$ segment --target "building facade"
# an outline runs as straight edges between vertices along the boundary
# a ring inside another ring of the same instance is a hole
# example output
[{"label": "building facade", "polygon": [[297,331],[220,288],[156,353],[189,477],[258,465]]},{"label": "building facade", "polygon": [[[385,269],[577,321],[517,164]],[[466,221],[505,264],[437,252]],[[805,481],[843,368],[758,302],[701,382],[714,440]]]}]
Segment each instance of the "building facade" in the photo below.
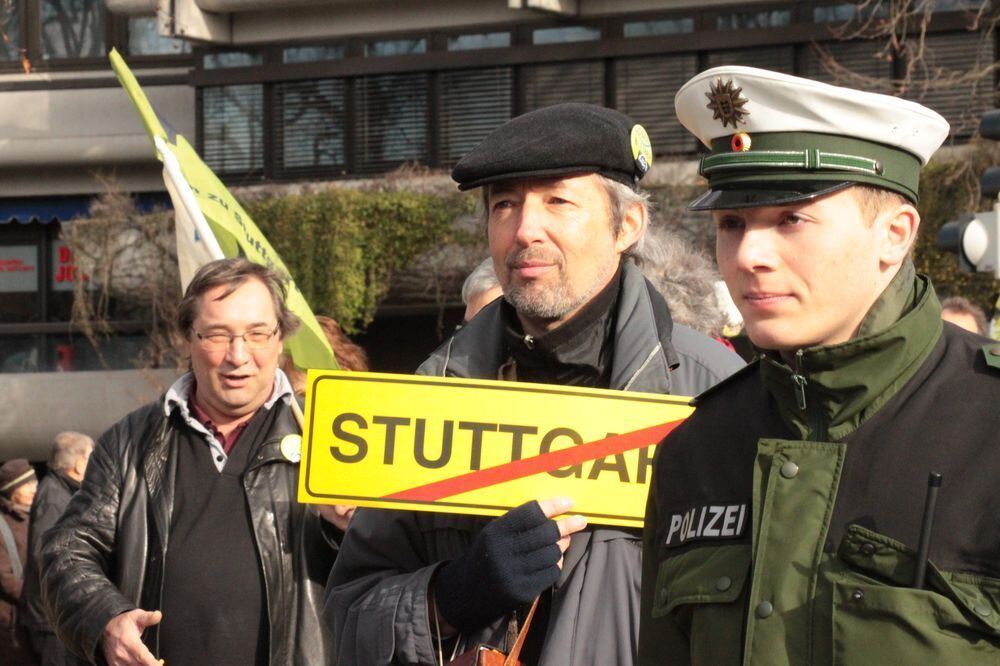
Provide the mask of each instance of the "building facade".
[{"label": "building facade", "polygon": [[[133,108],[110,70],[106,55],[113,46],[126,58],[162,119],[194,141],[205,160],[230,186],[369,178],[412,163],[447,171],[490,130],[519,113],[562,101],[591,102],[619,108],[647,126],[658,161],[693,162],[700,149],[673,116],[673,96],[682,83],[702,69],[722,64],[754,65],[833,82],[843,81],[915,99],[943,113],[953,125],[952,142],[961,144],[974,135],[981,110],[995,105],[997,45],[989,7],[971,31],[969,27],[985,4],[979,0],[938,0],[930,7],[918,68],[910,69],[911,53],[887,49],[885,37],[866,38],[889,14],[860,15],[856,4],[823,0],[791,2],[657,0],[0,0],[0,359],[0,373],[128,369],[144,343],[145,321],[113,320],[114,336],[98,351],[70,324],[73,283],[82,278],[60,236],[61,225],[87,212],[88,202],[110,182],[135,195],[140,208],[169,205],[153,150]],[[376,320],[367,341],[377,369],[403,370],[432,347],[440,324],[433,304],[422,310],[397,303]],[[412,353],[400,355],[394,312],[410,318]],[[388,351],[380,368],[380,345]]]}]

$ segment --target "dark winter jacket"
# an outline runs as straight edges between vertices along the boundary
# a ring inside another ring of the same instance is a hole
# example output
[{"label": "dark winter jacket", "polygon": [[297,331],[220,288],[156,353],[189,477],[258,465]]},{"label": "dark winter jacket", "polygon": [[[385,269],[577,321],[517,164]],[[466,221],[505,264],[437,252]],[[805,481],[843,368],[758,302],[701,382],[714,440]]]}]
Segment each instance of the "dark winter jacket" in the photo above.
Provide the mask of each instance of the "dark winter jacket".
[{"label": "dark winter jacket", "polygon": [[22,612],[20,620],[23,625],[32,630],[53,632],[52,628],[45,613],[41,595],[40,578],[40,564],[42,537],[60,518],[74,493],[79,489],[80,484],[57,471],[51,471],[40,480],[31,511],[31,517],[28,534],[28,555],[24,570],[24,586],[21,605]]},{"label": "dark winter jacket", "polygon": [[[433,626],[428,617],[427,592],[433,574],[440,565],[461,555],[488,520],[474,516],[360,509],[355,515],[327,590],[326,618],[335,629],[338,663],[356,665],[437,663]],[[633,529],[591,528],[572,537],[559,581],[554,588],[540,666],[627,666],[634,662],[637,640],[641,562],[640,535]],[[706,337],[706,344],[718,346],[726,363],[712,367],[713,347],[698,356],[700,366],[686,377],[704,377],[700,384],[677,383],[670,367],[685,363],[686,353],[670,344],[671,324],[665,302],[630,262],[623,265],[622,286],[617,300],[610,388],[657,393],[698,393],[743,365],[737,356]],[[486,308],[419,367],[420,374],[496,379],[504,358],[499,300]],[[502,646],[506,623],[501,620],[475,634],[464,636],[462,650],[481,642]]]},{"label": "dark winter jacket", "polygon": [[[868,315],[857,338],[842,344],[802,350],[789,366],[771,354],[698,399],[698,410],[658,447],[646,519],[640,661],[644,665],[953,664],[1000,664],[1000,450],[1000,355],[995,344],[941,322],[938,302],[928,281],[902,272]],[[944,475],[937,501],[924,590],[914,578],[930,471]]]}]

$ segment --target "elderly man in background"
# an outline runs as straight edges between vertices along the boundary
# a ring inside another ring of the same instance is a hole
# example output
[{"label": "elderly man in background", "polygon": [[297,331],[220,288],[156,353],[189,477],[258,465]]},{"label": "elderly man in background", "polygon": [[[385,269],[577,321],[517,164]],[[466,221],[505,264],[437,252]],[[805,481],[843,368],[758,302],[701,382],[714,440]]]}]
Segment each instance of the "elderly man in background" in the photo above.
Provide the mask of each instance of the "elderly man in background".
[{"label": "elderly man in background", "polygon": [[491,257],[487,257],[478,264],[469,274],[463,284],[462,291],[462,299],[466,307],[463,317],[463,325],[472,320],[484,307],[503,295],[502,290],[493,267],[493,261]]},{"label": "elderly man in background", "polygon": [[111,665],[157,666],[159,657],[172,666],[203,664],[217,666],[317,666],[329,663],[327,635],[318,620],[322,587],[335,555],[317,513],[295,502],[301,435],[291,409],[292,387],[277,366],[285,337],[295,332],[299,321],[286,307],[284,282],[271,270],[243,259],[225,259],[206,264],[195,274],[178,308],[178,330],[184,335],[191,368],[164,396],[127,416],[99,439],[82,486],[55,527],[44,537],[41,580],[45,602],[60,639],[78,656]]},{"label": "elderly man in background", "polygon": [[80,487],[94,443],[91,437],[78,432],[68,431],[57,434],[55,438],[48,463],[49,473],[45,475],[39,484],[32,507],[28,536],[28,553],[24,571],[24,585],[21,603],[20,623],[27,629],[32,647],[39,658],[42,666],[63,666],[77,663],[56,635],[45,613],[41,594],[39,568],[42,537],[46,531],[52,527],[63,513],[72,496]]},{"label": "elderly man in background", "polygon": [[25,630],[18,624],[18,605],[22,595],[24,562],[27,556],[29,513],[37,488],[37,480],[33,469],[25,459],[13,459],[0,466],[0,662],[5,666],[22,666],[36,663]]},{"label": "elderly man in background", "polygon": [[959,296],[952,296],[941,301],[942,319],[973,333],[983,336],[989,336],[989,323],[983,310],[966,298]]}]

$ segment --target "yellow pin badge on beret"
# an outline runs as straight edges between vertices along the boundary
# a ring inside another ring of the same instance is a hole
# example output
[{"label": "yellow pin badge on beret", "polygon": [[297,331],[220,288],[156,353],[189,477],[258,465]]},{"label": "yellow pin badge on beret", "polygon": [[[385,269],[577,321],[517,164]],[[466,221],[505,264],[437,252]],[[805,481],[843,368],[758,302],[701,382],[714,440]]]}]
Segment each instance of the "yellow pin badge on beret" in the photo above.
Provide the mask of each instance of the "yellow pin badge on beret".
[{"label": "yellow pin badge on beret", "polygon": [[640,173],[645,174],[651,168],[653,157],[651,146],[651,142],[645,128],[640,124],[636,124],[631,128],[630,140],[633,157]]},{"label": "yellow pin badge on beret", "polygon": [[283,457],[293,463],[298,463],[301,459],[302,439],[300,435],[296,434],[288,434],[280,441],[280,451]]}]

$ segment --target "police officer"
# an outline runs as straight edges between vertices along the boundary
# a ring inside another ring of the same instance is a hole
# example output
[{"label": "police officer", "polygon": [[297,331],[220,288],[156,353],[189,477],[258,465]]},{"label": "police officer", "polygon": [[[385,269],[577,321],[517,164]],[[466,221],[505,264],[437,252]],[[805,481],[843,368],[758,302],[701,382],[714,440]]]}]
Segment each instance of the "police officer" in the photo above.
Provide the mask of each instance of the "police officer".
[{"label": "police officer", "polygon": [[[422,365],[418,372],[440,376],[484,378],[687,395],[701,391],[742,366],[739,358],[711,339],[687,328],[682,345],[665,302],[629,257],[641,255],[650,212],[637,186],[653,159],[644,129],[622,113],[593,105],[563,104],[527,113],[498,128],[458,164],[453,174],[461,189],[482,188],[490,250],[504,297],[487,305]],[[345,538],[327,590],[327,614],[334,628],[338,664],[434,664],[483,642],[504,648],[512,614],[542,595],[521,659],[532,666],[634,664],[637,649],[641,537],[636,531],[598,527],[585,530],[581,516],[551,521],[571,508],[568,500],[539,498],[494,520],[471,516],[359,509]]]},{"label": "police officer", "polygon": [[[699,165],[711,188],[689,207],[713,213],[719,266],[760,359],[697,399],[695,413],[659,446],[646,516],[639,662],[646,664],[851,664],[1000,663],[1000,445],[1000,348],[940,320],[940,306],[928,278],[916,274],[909,257],[919,224],[917,188],[920,169],[949,133],[946,121],[933,111],[911,102],[746,67],[720,67],[701,73],[680,89],[675,100],[678,117],[710,150]],[[935,512],[923,510],[930,472],[942,475]],[[921,530],[931,525],[929,549],[920,549]],[[926,555],[926,574],[917,573]]]}]

